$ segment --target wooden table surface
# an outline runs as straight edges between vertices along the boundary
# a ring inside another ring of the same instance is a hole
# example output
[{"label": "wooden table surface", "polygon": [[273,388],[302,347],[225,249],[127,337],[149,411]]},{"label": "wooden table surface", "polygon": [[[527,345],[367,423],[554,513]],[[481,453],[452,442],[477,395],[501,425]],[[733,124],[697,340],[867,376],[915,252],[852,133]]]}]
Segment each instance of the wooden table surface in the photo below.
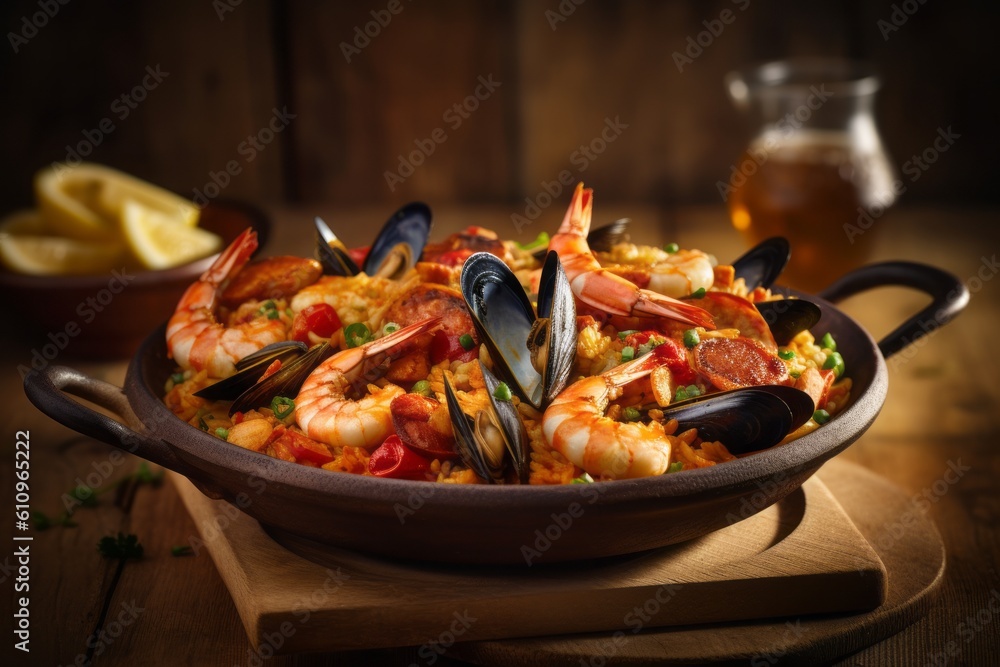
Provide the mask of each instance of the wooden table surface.
[{"label": "wooden table surface", "polygon": [[[0,656],[13,656],[15,664],[46,665],[159,665],[259,665],[263,656],[253,653],[232,602],[208,554],[173,558],[170,548],[191,543],[199,533],[170,484],[113,483],[137,471],[139,460],[64,428],[36,411],[24,397],[16,365],[29,362],[31,349],[45,342],[16,335],[16,319],[4,318],[3,374],[0,384],[5,455],[1,459],[4,501],[14,505],[14,443],[17,431],[31,431],[31,507],[52,516],[62,513],[64,495],[78,485],[95,482],[110,489],[99,495],[97,505],[75,511],[75,526],[15,532],[13,519],[4,520],[4,547],[0,554],[0,576],[8,605],[17,576],[16,546],[30,544],[30,655],[12,649],[12,610],[3,612],[4,643]],[[959,319],[889,362],[890,391],[881,416],[864,437],[841,456],[870,468],[914,496],[914,504],[933,518],[946,543],[948,564],[944,583],[927,617],[898,634],[836,664],[847,665],[993,665],[1000,650],[1000,462],[999,356],[995,350],[996,332],[1000,330],[1000,281],[995,281],[1000,235],[996,211],[922,208],[896,211],[881,221],[875,259],[908,259],[930,263],[951,271],[971,287],[971,304]],[[634,219],[633,236],[637,241],[707,248],[726,260],[738,255],[742,245],[720,206],[669,210],[598,203],[597,222],[627,215]],[[310,216],[320,213],[351,244],[362,244],[390,213],[383,210],[290,209],[272,208],[276,231],[266,252],[311,252]],[[879,338],[926,302],[922,295],[887,287],[847,300],[842,306]],[[370,653],[271,657],[266,665],[430,664],[414,648]],[[480,224],[517,239],[510,217],[517,206],[473,209],[438,207],[435,234],[445,234],[469,224]],[[101,537],[119,532],[136,534],[145,548],[144,558],[120,565],[99,555],[95,547]],[[120,385],[127,364],[74,361],[70,347],[57,361]],[[562,213],[553,207],[521,233],[522,240],[557,225]],[[11,542],[11,533],[34,536],[31,543]],[[901,526],[886,525],[887,540]],[[379,632],[370,626],[357,632]]]}]

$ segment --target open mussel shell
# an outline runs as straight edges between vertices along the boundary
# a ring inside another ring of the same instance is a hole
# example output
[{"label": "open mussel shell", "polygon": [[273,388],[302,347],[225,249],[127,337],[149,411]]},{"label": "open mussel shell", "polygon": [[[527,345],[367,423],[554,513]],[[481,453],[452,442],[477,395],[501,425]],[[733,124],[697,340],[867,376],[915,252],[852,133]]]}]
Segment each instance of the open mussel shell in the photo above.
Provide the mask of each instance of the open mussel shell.
[{"label": "open mussel shell", "polygon": [[465,261],[461,278],[462,291],[480,339],[486,346],[498,374],[513,391],[539,410],[565,386],[576,353],[575,304],[570,287],[555,253],[548,253],[539,288],[539,309],[544,315],[538,317],[515,275],[501,259],[489,253],[476,253]]},{"label": "open mussel shell", "polygon": [[316,256],[323,266],[323,270],[325,275],[350,276],[356,275],[362,271],[350,256],[345,247],[332,230],[321,218],[315,217],[315,225],[317,233]]},{"label": "open mussel shell", "polygon": [[288,363],[283,363],[278,371],[253,385],[237,397],[232,404],[229,411],[230,415],[270,405],[275,396],[295,397],[308,376],[323,361],[335,352],[328,341],[314,346],[309,351]]},{"label": "open mussel shell", "polygon": [[456,439],[456,450],[464,463],[482,478],[490,482],[503,481],[507,457],[512,461],[520,481],[526,484],[528,480],[528,469],[527,438],[513,402],[497,400],[493,395],[500,381],[486,368],[482,368],[486,389],[489,393],[490,407],[479,411],[476,415],[469,415],[462,410],[450,382],[445,378],[445,390],[446,400]]},{"label": "open mussel shell", "polygon": [[549,403],[565,388],[574,364],[577,338],[575,299],[567,278],[555,251],[550,251],[544,262],[540,280],[537,307],[538,318],[532,330],[529,346],[535,356],[534,367],[542,369],[543,400],[545,404]]},{"label": "open mussel shell", "polygon": [[[788,387],[749,387],[711,394],[679,402],[663,409],[665,419],[678,419],[680,432],[695,427],[703,440],[722,442],[732,454],[739,455],[760,451],[778,444],[792,431],[802,425],[812,414],[812,401],[804,392]],[[809,403],[808,414],[804,409],[803,396]],[[794,407],[786,402],[786,398],[793,403]]]},{"label": "open mussel shell", "polygon": [[788,345],[797,334],[814,326],[821,318],[822,312],[819,306],[805,299],[777,299],[777,300],[761,302],[755,304],[768,326],[777,344],[782,346]]},{"label": "open mussel shell", "polygon": [[266,346],[236,362],[236,373],[194,393],[195,396],[209,400],[234,400],[257,382],[271,364],[276,360],[281,360],[283,365],[288,363],[304,354],[308,348],[305,344],[294,341],[283,341]]},{"label": "open mussel shell", "polygon": [[736,278],[743,278],[749,291],[758,287],[769,288],[775,282],[789,261],[791,251],[789,241],[783,237],[771,237],[757,244],[733,262]]},{"label": "open mussel shell", "polygon": [[362,268],[367,275],[393,279],[397,279],[411,269],[419,259],[430,235],[432,216],[430,208],[425,203],[415,202],[403,206],[391,216],[373,242]]}]

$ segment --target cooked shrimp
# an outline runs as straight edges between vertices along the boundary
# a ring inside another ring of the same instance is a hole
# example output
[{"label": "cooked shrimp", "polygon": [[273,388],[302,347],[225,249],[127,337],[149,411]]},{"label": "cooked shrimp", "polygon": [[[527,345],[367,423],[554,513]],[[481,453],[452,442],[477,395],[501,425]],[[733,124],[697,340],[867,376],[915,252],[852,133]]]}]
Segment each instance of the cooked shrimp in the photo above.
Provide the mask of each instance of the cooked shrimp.
[{"label": "cooked shrimp", "polygon": [[207,370],[209,377],[225,378],[235,372],[235,362],[266,345],[286,339],[290,319],[279,309],[265,310],[240,319],[232,326],[227,327],[217,319],[216,311],[223,291],[227,285],[244,267],[257,246],[256,233],[249,228],[237,238],[199,279],[186,290],[167,326],[167,351],[182,369]]},{"label": "cooked shrimp", "polygon": [[584,189],[583,184],[579,182],[560,229],[550,240],[549,249],[557,251],[574,293],[578,299],[586,304],[612,314],[659,316],[681,321],[710,329],[714,327],[711,316],[702,309],[653,291],[639,288],[633,283],[603,268],[589,248],[586,238],[590,227],[593,201],[591,189]]},{"label": "cooked shrimp", "polygon": [[671,297],[679,298],[689,295],[700,289],[708,290],[715,282],[715,273],[711,258],[703,251],[691,249],[683,249],[670,253],[658,248],[638,246],[628,243],[614,245],[608,253],[598,253],[602,265],[610,272],[630,280],[655,292]]},{"label": "cooked shrimp", "polygon": [[[371,449],[379,445],[394,432],[390,407],[393,398],[404,393],[404,389],[391,383],[382,387],[368,382],[383,374],[386,360],[397,358],[411,351],[420,335],[434,331],[440,324],[440,318],[432,318],[404,328],[376,340],[339,352],[322,363],[305,381],[295,400],[295,419],[299,426],[310,438],[331,445],[353,446]],[[368,394],[356,401],[349,397],[351,386],[367,385]]]},{"label": "cooked shrimp", "polygon": [[594,476],[609,479],[634,478],[663,474],[669,465],[672,443],[672,438],[660,423],[621,422],[604,415],[611,401],[619,397],[626,385],[647,375],[666,362],[667,357],[659,352],[663,346],[638,359],[618,366],[598,376],[587,377],[571,385],[556,397],[542,415],[542,430],[546,441],[572,463]]}]

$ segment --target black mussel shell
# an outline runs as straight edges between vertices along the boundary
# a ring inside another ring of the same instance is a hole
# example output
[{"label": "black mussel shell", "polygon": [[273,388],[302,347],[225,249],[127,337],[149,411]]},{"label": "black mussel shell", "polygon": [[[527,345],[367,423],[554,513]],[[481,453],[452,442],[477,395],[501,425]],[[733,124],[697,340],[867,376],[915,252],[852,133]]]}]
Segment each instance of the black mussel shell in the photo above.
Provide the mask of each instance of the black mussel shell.
[{"label": "black mussel shell", "polygon": [[322,362],[336,351],[327,341],[314,346],[306,353],[289,363],[285,364],[276,372],[265,379],[254,384],[235,399],[230,408],[229,414],[233,415],[237,412],[244,412],[255,408],[269,406],[275,396],[291,397],[296,396],[305,380]]},{"label": "black mussel shell", "polygon": [[777,279],[789,261],[791,251],[789,241],[783,237],[771,237],[759,243],[733,262],[736,278],[743,278],[748,289],[752,290],[757,287],[769,288]]},{"label": "black mussel shell", "polygon": [[575,299],[556,251],[550,251],[545,259],[541,275],[537,305],[538,319],[547,321],[547,335],[545,341],[532,341],[532,344],[544,344],[547,350],[543,381],[545,403],[551,402],[566,386],[575,361],[575,354],[577,339]]},{"label": "black mussel shell", "polygon": [[316,256],[323,266],[323,270],[325,275],[350,276],[356,275],[362,271],[353,260],[342,243],[326,223],[317,216],[314,221],[317,232]]},{"label": "black mussel shell", "polygon": [[455,448],[464,464],[470,468],[481,478],[491,483],[502,479],[503,459],[503,452],[498,452],[496,457],[491,456],[492,462],[488,461],[481,447],[476,435],[476,419],[463,411],[458,401],[450,382],[445,377],[445,390],[446,402],[454,432],[456,443]]},{"label": "black mussel shell", "polygon": [[822,312],[819,306],[807,300],[801,299],[777,299],[777,300],[755,303],[756,307],[767,323],[776,343],[781,346],[788,345],[797,334],[814,326],[821,318]]},{"label": "black mussel shell", "polygon": [[489,398],[501,429],[505,444],[512,460],[519,479],[522,484],[528,484],[530,456],[528,450],[528,439],[522,422],[512,401],[496,399],[496,391],[501,382],[486,368],[480,365],[486,389],[489,393]]},{"label": "black mussel shell", "polygon": [[815,411],[815,405],[812,398],[803,391],[786,385],[759,385],[751,388],[757,391],[763,391],[775,395],[784,402],[792,414],[792,420],[789,432],[796,430],[812,418]]},{"label": "black mussel shell", "polygon": [[415,202],[404,206],[391,216],[375,239],[362,267],[365,273],[371,276],[379,276],[392,279],[397,279],[408,271],[418,261],[429,238],[432,221],[431,209],[425,203]]},{"label": "black mussel shell", "polygon": [[282,341],[264,347],[236,362],[236,373],[194,393],[195,396],[209,400],[234,400],[257,382],[272,362],[279,358],[284,365],[305,353],[307,348],[304,344],[293,341]]},{"label": "black mussel shell", "polygon": [[485,344],[498,374],[509,386],[511,390],[536,407],[541,405],[544,397],[543,378],[533,365],[527,340],[537,317],[524,290],[508,266],[500,258],[488,253],[475,253],[466,260],[461,276],[461,288],[480,340]]},{"label": "black mussel shell", "polygon": [[792,429],[794,416],[790,407],[783,399],[772,392],[755,387],[750,387],[712,394],[679,402],[663,409],[665,419],[678,419],[680,432],[695,427],[701,438],[707,441],[720,441],[732,454],[739,455],[759,451],[779,444]]}]

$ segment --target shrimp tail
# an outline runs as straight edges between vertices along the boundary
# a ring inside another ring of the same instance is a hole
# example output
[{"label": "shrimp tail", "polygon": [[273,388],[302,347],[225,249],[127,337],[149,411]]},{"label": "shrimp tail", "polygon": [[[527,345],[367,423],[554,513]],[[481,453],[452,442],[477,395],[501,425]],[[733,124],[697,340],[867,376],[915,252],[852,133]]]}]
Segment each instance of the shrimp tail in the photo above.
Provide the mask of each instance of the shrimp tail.
[{"label": "shrimp tail", "polygon": [[638,289],[638,299],[633,308],[633,312],[669,318],[711,330],[716,328],[713,318],[707,311],[701,308],[646,289]]},{"label": "shrimp tail", "polygon": [[649,354],[617,366],[601,374],[609,385],[615,387],[622,387],[648,375],[654,370],[673,359],[670,348],[666,346],[657,346],[652,349]]},{"label": "shrimp tail", "polygon": [[199,280],[218,286],[238,272],[248,261],[258,246],[257,234],[251,227],[244,231],[224,250],[213,264],[205,272]]},{"label": "shrimp tail", "polygon": [[584,238],[588,235],[591,226],[593,199],[593,188],[584,188],[583,182],[578,182],[569,207],[566,212],[564,219],[558,231],[559,234],[571,234],[578,235]]}]

